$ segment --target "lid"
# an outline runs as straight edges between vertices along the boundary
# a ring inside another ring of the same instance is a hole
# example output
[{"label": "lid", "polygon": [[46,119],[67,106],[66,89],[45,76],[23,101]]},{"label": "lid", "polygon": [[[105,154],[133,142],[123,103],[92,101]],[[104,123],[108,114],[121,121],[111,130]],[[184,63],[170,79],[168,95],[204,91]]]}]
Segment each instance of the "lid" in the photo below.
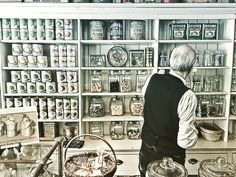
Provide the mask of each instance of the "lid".
[{"label": "lid", "polygon": [[226,161],[223,157],[219,157],[216,159],[209,159],[201,162],[200,167],[200,168],[205,175],[208,175],[212,177],[224,176],[225,177],[235,177],[236,175],[236,166],[230,163],[226,162]]},{"label": "lid", "polygon": [[188,175],[187,171],[185,168],[185,167],[178,163],[173,161],[170,157],[165,157],[161,160],[154,161],[149,164],[147,168],[147,175],[145,176],[152,177],[187,177]]}]

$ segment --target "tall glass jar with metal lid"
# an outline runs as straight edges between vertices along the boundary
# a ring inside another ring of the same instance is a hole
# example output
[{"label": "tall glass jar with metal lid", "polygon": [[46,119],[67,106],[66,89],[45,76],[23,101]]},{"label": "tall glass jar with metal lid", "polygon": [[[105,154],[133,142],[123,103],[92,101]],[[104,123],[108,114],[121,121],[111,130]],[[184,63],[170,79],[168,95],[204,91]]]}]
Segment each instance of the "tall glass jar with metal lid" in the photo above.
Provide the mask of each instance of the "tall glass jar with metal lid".
[{"label": "tall glass jar with metal lid", "polygon": [[102,76],[101,71],[93,71],[90,77],[90,88],[91,92],[102,92],[103,90],[103,80]]},{"label": "tall glass jar with metal lid", "polygon": [[101,117],[105,115],[105,108],[103,98],[100,96],[96,96],[94,97],[90,97],[89,104],[89,108],[88,112],[90,117]]},{"label": "tall glass jar with metal lid", "polygon": [[139,121],[128,121],[127,124],[127,135],[128,139],[140,139],[141,133],[141,126]]},{"label": "tall glass jar with metal lid", "polygon": [[132,78],[131,73],[128,69],[127,71],[122,71],[122,74],[120,76],[120,91],[123,92],[131,92],[132,90]]},{"label": "tall glass jar with metal lid", "polygon": [[122,40],[123,38],[123,26],[122,22],[123,24],[122,20],[113,20],[112,22],[111,20],[110,29],[110,39],[113,40]]},{"label": "tall glass jar with metal lid", "polygon": [[144,104],[143,99],[144,98],[137,96],[133,97],[131,97],[129,105],[130,113],[132,116],[142,116],[143,114],[143,102]]},{"label": "tall glass jar with metal lid", "polygon": [[124,139],[124,122],[120,121],[112,121],[110,125],[110,135],[111,139],[115,140],[119,140]]},{"label": "tall glass jar with metal lid", "polygon": [[142,92],[142,89],[145,83],[148,76],[148,72],[145,70],[139,70],[138,72],[137,70],[136,81],[136,91],[138,92]]},{"label": "tall glass jar with metal lid", "polygon": [[119,71],[110,71],[108,78],[109,78],[109,92],[120,92],[120,78]]},{"label": "tall glass jar with metal lid", "polygon": [[119,116],[123,115],[124,111],[124,107],[123,100],[121,97],[115,96],[116,97],[111,97],[109,105],[110,113],[112,116]]},{"label": "tall glass jar with metal lid", "polygon": [[104,123],[103,122],[99,122],[95,121],[93,122],[89,122],[89,133],[92,134],[102,137],[104,136]]},{"label": "tall glass jar with metal lid", "polygon": [[213,99],[214,112],[214,116],[217,117],[224,117],[225,115],[225,98],[221,96],[219,96]]}]

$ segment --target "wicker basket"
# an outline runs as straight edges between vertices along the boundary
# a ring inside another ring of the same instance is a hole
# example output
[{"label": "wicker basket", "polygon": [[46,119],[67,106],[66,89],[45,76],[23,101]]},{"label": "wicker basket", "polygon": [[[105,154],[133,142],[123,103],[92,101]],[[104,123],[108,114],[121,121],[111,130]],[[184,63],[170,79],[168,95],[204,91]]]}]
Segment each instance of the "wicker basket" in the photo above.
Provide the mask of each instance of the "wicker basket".
[{"label": "wicker basket", "polygon": [[[116,171],[117,167],[117,161],[115,153],[113,149],[109,143],[107,141],[100,137],[96,135],[88,134],[84,134],[73,137],[70,141],[69,141],[65,149],[64,156],[64,172],[66,177],[82,177],[97,176],[95,177],[101,176],[108,177],[112,177]],[[93,172],[94,168],[93,163],[94,165],[95,159],[98,159],[98,153],[94,152],[90,152],[80,153],[75,155],[69,156],[71,157],[66,158],[67,150],[72,141],[73,141],[78,138],[85,137],[89,136],[93,138],[96,138],[103,141],[104,142],[108,145],[112,152],[113,156],[110,156],[112,155],[106,153],[105,155],[101,156],[102,164],[107,164],[104,166],[102,165],[99,169],[100,173],[99,175],[91,174]],[[81,174],[84,170],[85,173]],[[91,170],[91,173],[87,173],[90,172]]]},{"label": "wicker basket", "polygon": [[207,140],[212,141],[219,141],[221,137],[223,134],[223,130],[216,125],[215,124],[205,123],[200,123],[199,126],[202,136]]}]

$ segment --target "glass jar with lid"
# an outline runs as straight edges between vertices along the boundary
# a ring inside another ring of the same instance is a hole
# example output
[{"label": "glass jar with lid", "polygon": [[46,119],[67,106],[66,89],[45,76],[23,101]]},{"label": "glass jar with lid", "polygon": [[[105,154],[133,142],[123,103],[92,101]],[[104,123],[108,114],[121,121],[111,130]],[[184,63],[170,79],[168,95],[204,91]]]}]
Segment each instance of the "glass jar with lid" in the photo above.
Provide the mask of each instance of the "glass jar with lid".
[{"label": "glass jar with lid", "polygon": [[230,113],[234,115],[236,115],[236,96],[232,96],[231,98],[230,107]]},{"label": "glass jar with lid", "polygon": [[67,141],[68,141],[78,134],[78,124],[73,122],[66,122],[64,125],[64,135]]},{"label": "glass jar with lid", "polygon": [[138,92],[142,92],[142,89],[146,81],[148,76],[148,72],[144,70],[139,70],[138,72],[137,70],[136,81],[136,91]]},{"label": "glass jar with lid", "polygon": [[168,65],[167,61],[168,57],[167,56],[167,52],[164,50],[162,50],[159,56],[159,62],[158,62],[160,67],[167,67]]},{"label": "glass jar with lid", "polygon": [[123,24],[122,20],[113,20],[112,22],[111,20],[110,29],[110,39],[113,40],[122,40],[123,38]]},{"label": "glass jar with lid", "polygon": [[220,96],[213,99],[214,112],[214,116],[217,117],[224,117],[225,115],[225,98]]},{"label": "glass jar with lid", "polygon": [[143,103],[143,98],[138,96],[134,96],[136,97],[131,97],[129,105],[130,113],[132,116],[142,116],[143,114],[143,107],[144,101]]},{"label": "glass jar with lid", "polygon": [[88,110],[90,118],[91,117],[101,117],[105,115],[105,108],[103,98],[100,96],[93,96],[95,97],[90,97],[89,104],[89,110]]},{"label": "glass jar with lid", "polygon": [[203,82],[204,84],[203,80],[203,76],[199,75],[193,75],[192,81],[193,87],[192,87],[194,92],[201,92],[203,89]]},{"label": "glass jar with lid", "polygon": [[213,60],[213,66],[223,66],[224,64],[224,54],[222,50],[215,50],[213,54],[213,58],[212,56]]},{"label": "glass jar with lid", "polygon": [[211,107],[211,103],[209,99],[210,98],[204,97],[199,97],[198,99],[198,103],[196,111],[196,116],[199,117],[208,117],[210,116],[210,112],[211,108],[209,107]]},{"label": "glass jar with lid", "polygon": [[132,77],[130,71],[122,71],[122,74],[120,76],[120,91],[123,92],[131,92],[132,90]]},{"label": "glass jar with lid", "polygon": [[127,126],[127,135],[128,139],[140,139],[141,133],[141,126],[139,121],[128,121]]},{"label": "glass jar with lid", "polygon": [[207,66],[205,67],[209,66],[213,66],[212,51],[210,50],[204,50],[203,57],[203,66]]},{"label": "glass jar with lid", "polygon": [[207,159],[201,162],[200,165],[198,172],[198,176],[201,177],[232,177],[236,176],[236,167],[234,164],[230,163],[228,163],[223,157],[219,157],[215,159]]},{"label": "glass jar with lid", "polygon": [[109,92],[120,92],[120,80],[119,71],[110,71],[110,73],[108,77],[109,79]]},{"label": "glass jar with lid", "polygon": [[116,97],[111,97],[109,105],[110,113],[112,116],[119,116],[123,115],[124,111],[124,107],[123,100],[121,97],[115,96]]},{"label": "glass jar with lid", "polygon": [[208,92],[212,92],[214,87],[214,80],[213,76],[209,76],[205,75],[204,80],[204,91]]},{"label": "glass jar with lid", "polygon": [[89,133],[92,134],[102,137],[104,136],[104,123],[103,122],[99,122],[95,121],[97,122],[93,121],[95,122],[89,122]]},{"label": "glass jar with lid", "polygon": [[214,83],[213,84],[213,91],[218,92],[224,91],[223,90],[223,76],[221,75],[217,75],[213,76]]},{"label": "glass jar with lid", "polygon": [[115,140],[119,140],[124,139],[124,122],[120,121],[112,121],[110,125],[110,135],[111,139]]},{"label": "glass jar with lid", "polygon": [[93,71],[91,75],[90,82],[90,88],[91,92],[102,92],[103,90],[103,81],[101,71]]}]

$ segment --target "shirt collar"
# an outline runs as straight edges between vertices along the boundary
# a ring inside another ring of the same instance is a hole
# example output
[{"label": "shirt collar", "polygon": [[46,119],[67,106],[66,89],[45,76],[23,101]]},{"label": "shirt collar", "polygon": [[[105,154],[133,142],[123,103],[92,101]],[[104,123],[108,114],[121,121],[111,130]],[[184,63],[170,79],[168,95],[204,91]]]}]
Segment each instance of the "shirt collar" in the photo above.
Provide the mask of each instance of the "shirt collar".
[{"label": "shirt collar", "polygon": [[174,70],[170,70],[169,74],[170,74],[178,78],[186,85],[186,80],[175,72]]}]

